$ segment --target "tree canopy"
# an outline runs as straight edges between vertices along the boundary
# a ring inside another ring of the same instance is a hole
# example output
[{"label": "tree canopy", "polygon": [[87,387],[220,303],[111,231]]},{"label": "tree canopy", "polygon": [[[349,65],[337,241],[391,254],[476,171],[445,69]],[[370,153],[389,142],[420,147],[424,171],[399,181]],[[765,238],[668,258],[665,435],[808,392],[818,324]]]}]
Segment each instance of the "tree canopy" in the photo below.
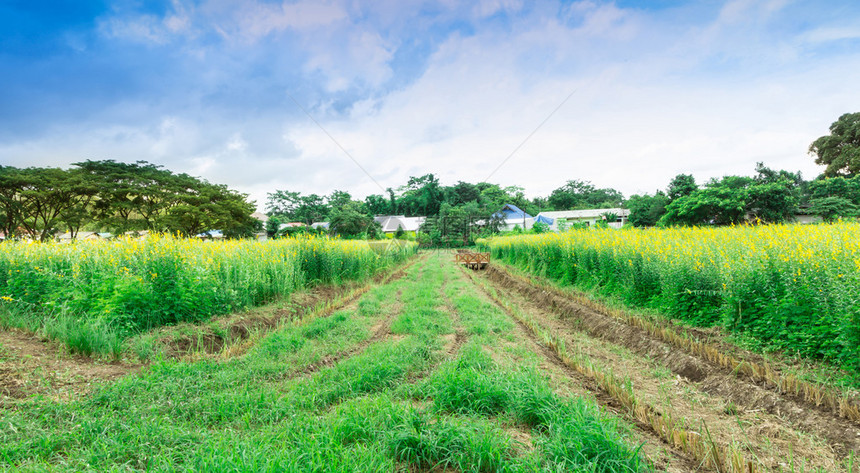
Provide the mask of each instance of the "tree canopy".
[{"label": "tree canopy", "polygon": [[220,230],[229,236],[246,236],[258,231],[259,222],[251,216],[256,206],[246,200],[247,196],[226,187],[184,174],[175,174],[170,171],[144,161],[129,164],[105,160],[78,162],[70,169],[32,167],[28,168],[0,167],[0,224],[5,234],[43,240],[65,231],[70,233],[73,239],[82,228],[122,233],[127,231],[148,230],[192,235],[208,230]]},{"label": "tree canopy", "polygon": [[845,175],[849,176],[857,174],[860,169],[860,112],[856,113],[846,113],[839,117],[830,127],[830,134],[817,139],[809,146],[809,153],[816,156],[815,164],[826,165],[824,175],[830,177],[840,175]]}]

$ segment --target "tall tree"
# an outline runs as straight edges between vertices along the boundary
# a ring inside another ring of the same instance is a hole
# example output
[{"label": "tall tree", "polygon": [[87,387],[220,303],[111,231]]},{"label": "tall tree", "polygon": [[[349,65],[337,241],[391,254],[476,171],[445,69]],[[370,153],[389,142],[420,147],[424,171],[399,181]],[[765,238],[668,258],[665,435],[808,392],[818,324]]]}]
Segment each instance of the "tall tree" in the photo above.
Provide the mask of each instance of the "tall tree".
[{"label": "tall tree", "polygon": [[667,195],[670,201],[673,201],[679,198],[687,196],[698,190],[698,187],[693,176],[686,174],[677,174],[670,182],[667,191]]},{"label": "tall tree", "polygon": [[658,190],[653,196],[648,194],[640,195],[632,195],[628,200],[626,204],[630,211],[628,219],[631,224],[638,227],[654,226],[666,211],[666,206],[669,202],[668,198],[663,192]]},{"label": "tall tree", "polygon": [[860,169],[860,112],[857,113],[846,113],[839,117],[830,127],[830,134],[817,139],[809,146],[809,153],[816,155],[815,164],[826,165],[825,176],[850,175],[857,174]]},{"label": "tall tree", "polygon": [[619,191],[609,188],[600,189],[596,187],[588,181],[569,180],[565,185],[552,191],[548,199],[548,203],[556,210],[567,210],[589,208],[618,207],[622,204],[623,196]]}]

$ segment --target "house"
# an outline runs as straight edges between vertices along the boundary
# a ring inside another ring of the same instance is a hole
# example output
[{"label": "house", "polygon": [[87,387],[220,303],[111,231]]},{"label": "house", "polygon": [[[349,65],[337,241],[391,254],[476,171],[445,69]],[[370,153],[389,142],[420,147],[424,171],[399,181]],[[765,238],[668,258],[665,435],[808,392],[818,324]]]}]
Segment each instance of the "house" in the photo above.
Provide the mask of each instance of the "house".
[{"label": "house", "polygon": [[493,215],[497,219],[501,220],[500,231],[511,231],[518,227],[524,230],[532,228],[535,220],[532,216],[516,206],[512,204],[506,204],[500,211]]},{"label": "house", "polygon": [[330,227],[330,223],[328,222],[314,222],[310,225],[312,229],[319,230],[328,231]]},{"label": "house", "polygon": [[594,226],[599,221],[605,220],[605,214],[612,214],[616,216],[615,221],[607,222],[607,225],[611,228],[620,228],[626,223],[630,213],[630,209],[614,208],[607,208],[603,209],[591,209],[560,211],[554,211],[542,212],[537,215],[534,220],[546,223],[554,231],[563,231],[576,224],[583,224],[586,226]]},{"label": "house", "polygon": [[304,227],[308,226],[305,223],[301,222],[290,222],[286,223],[283,223],[279,225],[279,231],[289,228],[297,228]]},{"label": "house", "polygon": [[421,225],[426,221],[426,217],[384,216],[375,216],[373,220],[381,225],[383,233],[384,233],[388,236],[393,236],[401,228],[405,234],[415,237],[420,230]]},{"label": "house", "polygon": [[255,211],[250,216],[264,223],[269,219],[269,217],[261,212]]}]

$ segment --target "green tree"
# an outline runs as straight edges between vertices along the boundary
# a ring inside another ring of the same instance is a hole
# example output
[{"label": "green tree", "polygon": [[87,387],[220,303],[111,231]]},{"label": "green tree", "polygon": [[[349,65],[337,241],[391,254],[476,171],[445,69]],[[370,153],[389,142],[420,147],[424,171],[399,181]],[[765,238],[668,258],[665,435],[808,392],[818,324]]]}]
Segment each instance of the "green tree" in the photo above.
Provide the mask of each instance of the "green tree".
[{"label": "green tree", "polygon": [[811,199],[809,211],[812,215],[820,216],[826,222],[832,222],[840,218],[848,218],[857,217],[860,212],[857,205],[847,199],[840,197],[831,196]]},{"label": "green tree", "polygon": [[809,146],[809,153],[816,156],[815,163],[827,166],[824,172],[825,176],[850,175],[857,174],[860,169],[860,113],[846,113],[839,117],[830,127],[830,134],[817,139]]},{"label": "green tree", "polygon": [[371,215],[389,215],[393,213],[391,210],[391,204],[388,198],[380,195],[369,195],[364,199],[365,206]]},{"label": "green tree", "polygon": [[652,196],[647,194],[643,195],[634,195],[629,198],[626,204],[630,211],[628,219],[631,224],[637,227],[644,227],[656,225],[660,218],[666,211],[666,207],[669,202],[668,198],[662,191],[658,191]]},{"label": "green tree", "polygon": [[666,212],[658,223],[663,226],[716,224],[717,225],[735,224],[744,221],[748,191],[743,187],[735,187],[736,182],[733,178],[727,182],[725,177],[723,181],[713,183],[688,195],[676,198],[667,205]]},{"label": "green tree", "polygon": [[23,209],[18,196],[20,190],[23,186],[23,178],[20,169],[8,166],[0,166],[0,223],[2,232],[9,238],[17,237],[18,229],[21,225],[21,221],[23,217]]},{"label": "green tree", "polygon": [[278,231],[279,233],[281,223],[280,219],[276,216],[272,216],[268,218],[268,219],[265,225],[265,229],[268,237],[273,238],[277,237]]},{"label": "green tree", "polygon": [[670,201],[673,201],[679,198],[687,196],[698,190],[698,187],[693,176],[685,174],[677,174],[670,182],[667,191],[667,195]]},{"label": "green tree", "polygon": [[619,191],[610,188],[598,189],[588,181],[569,180],[565,185],[552,191],[547,200],[549,205],[556,210],[566,210],[588,208],[619,207],[623,200],[623,196]]},{"label": "green tree", "polygon": [[333,209],[331,213],[330,224],[330,228],[333,233],[346,237],[353,237],[369,233],[375,233],[374,226],[378,226],[378,223],[373,220],[373,218],[362,211],[361,204],[356,202],[351,202],[341,207]]}]

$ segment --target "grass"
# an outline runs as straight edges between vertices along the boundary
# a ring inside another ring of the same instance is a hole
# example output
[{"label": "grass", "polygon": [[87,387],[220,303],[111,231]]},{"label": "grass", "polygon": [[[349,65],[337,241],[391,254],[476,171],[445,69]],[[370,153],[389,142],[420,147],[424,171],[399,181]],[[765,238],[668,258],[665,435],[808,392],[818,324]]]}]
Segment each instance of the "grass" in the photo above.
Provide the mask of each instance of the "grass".
[{"label": "grass", "polygon": [[299,288],[366,280],[381,269],[402,261],[415,253],[416,244],[389,245],[385,251],[374,250],[367,242],[308,237],[261,242],[253,241],[204,242],[192,239],[177,239],[167,236],[153,236],[145,240],[119,240],[108,242],[79,242],[74,244],[11,242],[0,245],[0,325],[18,327],[33,331],[43,330],[47,335],[67,343],[70,350],[85,354],[99,353],[113,355],[120,340],[157,327],[185,322],[203,322],[214,316],[261,305],[285,297]]},{"label": "grass", "polygon": [[[261,338],[243,357],[221,360],[206,358],[192,362],[161,360],[139,373],[99,387],[93,393],[67,403],[34,398],[4,413],[0,429],[0,470],[67,471],[387,471],[436,468],[463,471],[645,471],[649,469],[628,441],[626,427],[588,401],[558,395],[536,366],[535,355],[516,347],[530,356],[524,364],[488,356],[486,349],[509,344],[511,323],[496,307],[469,296],[467,283],[451,267],[439,268],[439,256],[432,256],[411,267],[405,278],[370,289],[355,305],[326,317],[290,323]],[[462,328],[471,340],[451,356],[443,350],[445,337]],[[390,318],[391,335],[368,344],[375,327]],[[324,358],[346,353],[350,355],[304,375],[303,370]],[[525,431],[529,442],[512,438],[512,429]],[[459,316],[459,327],[448,313],[448,298]]]},{"label": "grass", "polygon": [[684,228],[641,230],[573,230],[560,234],[530,235],[496,238],[486,242],[494,257],[539,275],[600,295],[618,298],[631,307],[654,309],[665,315],[699,326],[719,326],[726,331],[754,338],[764,347],[797,353],[809,358],[829,361],[855,373],[860,373],[860,321],[855,297],[860,287],[860,222],[841,222],[833,225],[777,225],[707,228]]}]

